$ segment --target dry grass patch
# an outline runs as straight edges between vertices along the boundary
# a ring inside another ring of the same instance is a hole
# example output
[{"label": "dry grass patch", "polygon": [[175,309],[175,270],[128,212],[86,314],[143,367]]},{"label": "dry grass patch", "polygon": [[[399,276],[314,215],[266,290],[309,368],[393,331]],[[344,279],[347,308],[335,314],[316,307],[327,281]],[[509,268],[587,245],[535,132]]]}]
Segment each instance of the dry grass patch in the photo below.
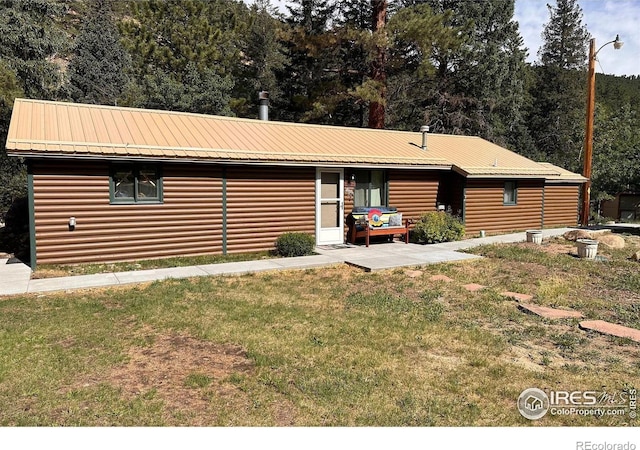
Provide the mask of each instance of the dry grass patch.
[{"label": "dry grass patch", "polygon": [[75,385],[72,390],[91,389],[101,384],[107,384],[120,391],[124,399],[131,401],[138,397],[156,398],[165,404],[163,420],[168,424],[175,423],[176,417],[187,416],[194,412],[199,411],[189,421],[191,425],[203,425],[215,423],[217,419],[217,409],[213,407],[217,402],[222,401],[240,410],[247,408],[248,400],[241,390],[227,380],[231,377],[236,377],[251,373],[253,366],[242,347],[230,344],[222,345],[207,342],[184,335],[169,335],[147,336],[153,341],[147,346],[130,348],[127,354],[128,361],[107,371],[89,375]]},{"label": "dry grass patch", "polygon": [[[606,318],[630,327],[637,323],[640,292],[637,265],[614,255],[608,263],[583,261],[561,252],[546,252],[543,246],[486,246],[473,251],[488,256],[481,260],[421,267],[422,274],[411,278],[404,269],[369,273],[344,265],[321,269],[156,282],[137,287],[9,298],[0,304],[0,425],[98,425],[399,426],[511,426],[622,425],[624,418],[550,417],[532,424],[515,410],[516,398],[525,388],[611,390],[640,385],[640,346],[629,341],[583,332],[573,320],[551,321],[519,311],[515,302],[499,295],[504,289],[534,294],[534,302],[573,307],[593,318]],[[470,293],[461,287],[468,282],[486,285],[487,289]],[[442,273],[454,279],[450,284],[430,280],[431,275]]]}]

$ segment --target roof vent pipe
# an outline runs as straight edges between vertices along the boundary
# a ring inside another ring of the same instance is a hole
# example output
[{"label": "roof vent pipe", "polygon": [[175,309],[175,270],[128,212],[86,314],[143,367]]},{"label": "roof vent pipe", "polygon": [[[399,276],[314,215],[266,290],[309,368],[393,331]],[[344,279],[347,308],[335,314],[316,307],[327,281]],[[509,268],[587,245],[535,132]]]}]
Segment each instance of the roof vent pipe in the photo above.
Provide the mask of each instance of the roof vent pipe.
[{"label": "roof vent pipe", "polygon": [[259,119],[265,121],[269,120],[268,116],[269,104],[269,93],[266,91],[259,91]]},{"label": "roof vent pipe", "polygon": [[422,134],[422,147],[421,145],[422,150],[427,150],[427,134],[429,131],[429,126],[423,125],[425,126],[421,126],[420,131]]}]

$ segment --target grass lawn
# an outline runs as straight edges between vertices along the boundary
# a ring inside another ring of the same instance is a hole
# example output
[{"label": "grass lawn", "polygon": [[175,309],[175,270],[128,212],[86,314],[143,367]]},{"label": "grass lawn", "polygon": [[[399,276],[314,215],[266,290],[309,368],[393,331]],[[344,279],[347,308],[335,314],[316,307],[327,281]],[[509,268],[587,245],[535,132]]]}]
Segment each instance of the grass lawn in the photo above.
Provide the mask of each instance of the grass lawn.
[{"label": "grass lawn", "polygon": [[[366,273],[345,265],[322,269],[165,281],[134,287],[0,298],[0,426],[167,426],[171,425],[280,426],[615,426],[639,424],[625,416],[585,417],[548,415],[535,422],[521,417],[515,403],[523,389],[535,387],[545,390],[589,390],[618,395],[640,384],[640,344],[578,330],[576,319],[551,321],[521,312],[514,301],[499,296],[504,290],[534,294],[534,304],[580,310],[588,317],[640,328],[640,264],[626,259],[640,247],[638,238],[628,237],[626,250],[598,251],[608,257],[608,262],[579,260],[568,253],[576,249],[559,239],[541,247],[530,244],[479,247],[474,252],[488,257],[464,263],[424,266],[417,271],[401,270]],[[461,286],[470,282],[486,285],[487,289],[470,293]],[[430,281],[433,274],[447,274],[454,282]]]},{"label": "grass lawn", "polygon": [[279,257],[273,252],[264,251],[258,252],[223,255],[210,255],[166,258],[162,259],[144,260],[126,262],[106,263],[81,264],[73,265],[57,265],[51,264],[39,265],[31,278],[36,279],[82,275],[87,275],[100,273],[119,272],[154,269],[225,263],[265,259]]}]

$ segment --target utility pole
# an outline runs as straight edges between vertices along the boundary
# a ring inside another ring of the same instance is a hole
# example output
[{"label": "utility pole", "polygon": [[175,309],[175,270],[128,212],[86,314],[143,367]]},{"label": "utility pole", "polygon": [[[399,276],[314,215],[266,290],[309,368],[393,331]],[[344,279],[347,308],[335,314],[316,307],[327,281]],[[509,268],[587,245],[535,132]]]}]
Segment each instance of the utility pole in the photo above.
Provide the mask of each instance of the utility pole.
[{"label": "utility pole", "polygon": [[623,46],[623,42],[619,38],[617,34],[615,40],[606,43],[596,51],[595,48],[595,38],[590,39],[589,59],[588,64],[587,91],[586,122],[583,175],[587,180],[582,187],[582,206],[580,223],[584,226],[589,226],[592,160],[593,146],[593,133],[595,109],[595,63],[597,55],[602,48],[609,44],[613,44],[615,50],[619,49]]},{"label": "utility pole", "polygon": [[589,225],[590,209],[591,173],[592,165],[593,135],[595,100],[595,59],[596,55],[595,46],[595,38],[591,38],[590,43],[588,68],[587,89],[586,122],[583,175],[587,180],[582,186],[582,200],[581,223],[584,227]]}]

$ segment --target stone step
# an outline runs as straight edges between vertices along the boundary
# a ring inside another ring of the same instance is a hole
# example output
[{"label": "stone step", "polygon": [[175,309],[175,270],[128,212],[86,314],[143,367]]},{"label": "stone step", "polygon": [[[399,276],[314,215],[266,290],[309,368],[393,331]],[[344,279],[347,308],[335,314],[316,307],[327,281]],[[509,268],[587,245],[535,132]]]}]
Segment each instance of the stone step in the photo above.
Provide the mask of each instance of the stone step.
[{"label": "stone step", "polygon": [[521,301],[528,301],[533,299],[533,295],[518,293],[514,292],[506,291],[499,294],[502,295],[502,296],[512,298],[520,302]]},{"label": "stone step", "polygon": [[450,282],[454,281],[453,279],[445,275],[443,275],[437,274],[439,275],[434,275],[430,277],[430,280],[433,281],[441,281],[449,283]]},{"label": "stone step", "polygon": [[463,285],[463,286],[467,291],[474,292],[484,289],[486,286],[474,283],[469,284]]},{"label": "stone step", "polygon": [[533,304],[519,303],[518,306],[520,309],[525,311],[545,318],[552,319],[579,318],[584,318],[583,314],[577,311],[573,310],[564,310],[541,306]]},{"label": "stone step", "polygon": [[636,342],[640,343],[640,330],[619,325],[600,320],[592,320],[590,321],[583,321],[579,323],[579,327],[584,330],[595,331],[604,334],[630,339]]}]

